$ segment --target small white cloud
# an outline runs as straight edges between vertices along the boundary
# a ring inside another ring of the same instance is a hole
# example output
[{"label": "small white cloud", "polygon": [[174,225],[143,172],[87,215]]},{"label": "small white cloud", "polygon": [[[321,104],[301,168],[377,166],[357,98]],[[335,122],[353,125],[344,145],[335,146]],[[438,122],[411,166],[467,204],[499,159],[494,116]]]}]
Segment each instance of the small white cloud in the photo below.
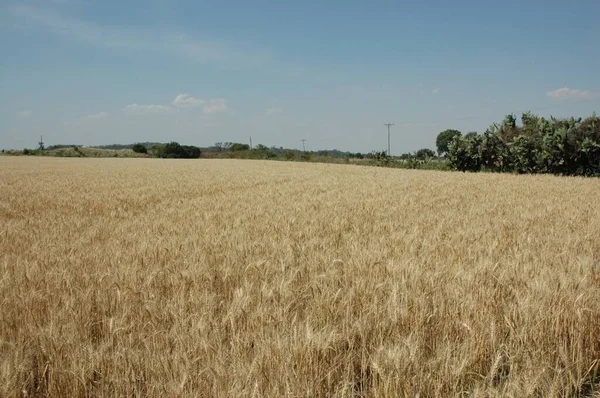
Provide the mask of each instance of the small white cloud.
[{"label": "small white cloud", "polygon": [[265,115],[268,116],[273,116],[279,114],[283,112],[282,108],[268,108],[267,110],[266,108]]},{"label": "small white cloud", "polygon": [[432,94],[435,95],[437,95],[438,94],[440,90],[439,88],[436,88],[432,90]]},{"label": "small white cloud", "polygon": [[162,105],[149,105],[131,104],[123,108],[123,112],[127,114],[136,115],[143,114],[158,113],[167,111],[171,109],[170,107]]},{"label": "small white cloud", "polygon": [[176,96],[174,100],[172,101],[172,105],[177,108],[192,108],[201,107],[205,114],[209,114],[223,111],[227,110],[227,100],[223,99],[212,99],[206,100],[198,98],[192,97],[190,94],[184,93]]},{"label": "small white cloud", "polygon": [[21,110],[15,114],[15,117],[18,119],[26,119],[32,116],[33,112],[30,110]]},{"label": "small white cloud", "polygon": [[201,99],[195,98],[186,93],[183,93],[176,96],[172,103],[173,106],[179,108],[188,108],[199,107],[205,105],[206,101]]},{"label": "small white cloud", "polygon": [[597,95],[591,92],[577,89],[571,89],[567,87],[563,87],[552,91],[547,92],[547,97],[555,99],[591,99]]},{"label": "small white cloud", "polygon": [[110,115],[106,112],[99,112],[99,113],[87,115],[81,118],[81,120],[99,120],[107,118]]},{"label": "small white cloud", "polygon": [[209,114],[225,111],[227,110],[227,100],[223,99],[213,99],[208,101],[207,102],[203,108],[203,112]]}]

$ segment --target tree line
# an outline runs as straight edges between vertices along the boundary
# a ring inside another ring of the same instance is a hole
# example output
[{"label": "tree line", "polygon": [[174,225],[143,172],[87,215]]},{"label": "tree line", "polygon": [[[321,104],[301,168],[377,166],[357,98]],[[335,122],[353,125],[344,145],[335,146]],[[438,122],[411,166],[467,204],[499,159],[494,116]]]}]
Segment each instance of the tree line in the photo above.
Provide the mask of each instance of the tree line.
[{"label": "tree line", "polygon": [[473,133],[462,135],[458,130],[445,130],[438,135],[436,143],[440,155],[446,155],[449,168],[461,171],[480,171],[526,173],[548,173],[564,175],[600,176],[600,119],[594,114],[587,118],[570,118],[560,119],[552,117],[547,119],[528,112],[521,115],[521,124],[517,124],[517,118],[512,114],[507,115],[501,123],[493,123],[483,134]]}]

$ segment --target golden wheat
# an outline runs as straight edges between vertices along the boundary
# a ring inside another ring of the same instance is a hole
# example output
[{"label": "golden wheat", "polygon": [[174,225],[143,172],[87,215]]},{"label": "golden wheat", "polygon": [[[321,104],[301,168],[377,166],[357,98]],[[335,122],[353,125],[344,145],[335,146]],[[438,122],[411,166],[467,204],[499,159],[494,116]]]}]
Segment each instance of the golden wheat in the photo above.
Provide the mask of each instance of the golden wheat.
[{"label": "golden wheat", "polygon": [[598,394],[600,361],[600,179],[407,171],[351,166],[228,160],[83,159],[0,158],[0,396],[224,396],[312,397],[465,396],[562,397]]}]

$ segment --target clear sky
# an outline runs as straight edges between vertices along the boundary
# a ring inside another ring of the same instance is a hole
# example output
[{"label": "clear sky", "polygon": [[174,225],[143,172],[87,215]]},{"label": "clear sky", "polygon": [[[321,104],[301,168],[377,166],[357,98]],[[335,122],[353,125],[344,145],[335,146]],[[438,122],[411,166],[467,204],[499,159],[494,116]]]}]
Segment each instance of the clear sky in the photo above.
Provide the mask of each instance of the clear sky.
[{"label": "clear sky", "polygon": [[447,128],[481,132],[508,113],[530,110],[542,116],[587,116],[600,109],[600,0],[410,1],[283,1],[119,0],[0,0],[0,148],[35,147],[41,133],[47,144],[73,144],[92,145],[156,141],[208,146],[220,141],[260,143],[301,149],[300,139],[306,138],[307,149],[334,149],[368,152],[387,148],[387,132],[383,123],[392,122],[392,153],[397,154],[425,147],[435,148],[435,135]]}]

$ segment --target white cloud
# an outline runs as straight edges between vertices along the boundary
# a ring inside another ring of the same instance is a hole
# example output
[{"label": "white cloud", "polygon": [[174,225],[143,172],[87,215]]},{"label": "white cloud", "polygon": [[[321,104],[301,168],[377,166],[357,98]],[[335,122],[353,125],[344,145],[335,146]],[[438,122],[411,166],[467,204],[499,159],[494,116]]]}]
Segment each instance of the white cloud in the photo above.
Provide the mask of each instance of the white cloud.
[{"label": "white cloud", "polygon": [[142,105],[134,103],[126,106],[123,110],[124,113],[132,115],[136,115],[145,114],[165,112],[170,110],[171,108],[167,106],[161,105]]},{"label": "white cloud", "polygon": [[571,89],[567,87],[563,87],[561,88],[547,92],[547,97],[555,99],[591,99],[597,95],[591,92],[577,89]]},{"label": "white cloud", "polygon": [[227,99],[215,99],[205,100],[193,97],[187,93],[183,93],[176,96],[172,102],[173,107],[165,105],[149,105],[131,104],[122,109],[124,113],[132,115],[137,115],[159,113],[180,109],[187,109],[201,107],[204,114],[210,114],[225,111],[227,110]]},{"label": "white cloud", "polygon": [[279,114],[283,112],[282,108],[268,108],[267,110],[266,108],[265,115],[268,116],[273,116]]},{"label": "white cloud", "polygon": [[438,94],[440,90],[439,88],[436,88],[432,90],[432,94],[435,95],[437,95]]},{"label": "white cloud", "polygon": [[186,93],[184,93],[176,96],[174,100],[172,101],[172,105],[178,108],[187,108],[200,107],[205,105],[206,101],[201,99],[195,98]]},{"label": "white cloud", "polygon": [[81,120],[99,120],[107,118],[110,115],[106,112],[99,112],[99,113],[87,115],[81,118]]},{"label": "white cloud", "polygon": [[33,112],[30,110],[21,110],[15,114],[15,117],[18,119],[26,119],[32,116]]},{"label": "white cloud", "polygon": [[227,110],[227,100],[223,99],[212,99],[207,102],[203,109],[204,113],[210,114],[225,111]]}]

